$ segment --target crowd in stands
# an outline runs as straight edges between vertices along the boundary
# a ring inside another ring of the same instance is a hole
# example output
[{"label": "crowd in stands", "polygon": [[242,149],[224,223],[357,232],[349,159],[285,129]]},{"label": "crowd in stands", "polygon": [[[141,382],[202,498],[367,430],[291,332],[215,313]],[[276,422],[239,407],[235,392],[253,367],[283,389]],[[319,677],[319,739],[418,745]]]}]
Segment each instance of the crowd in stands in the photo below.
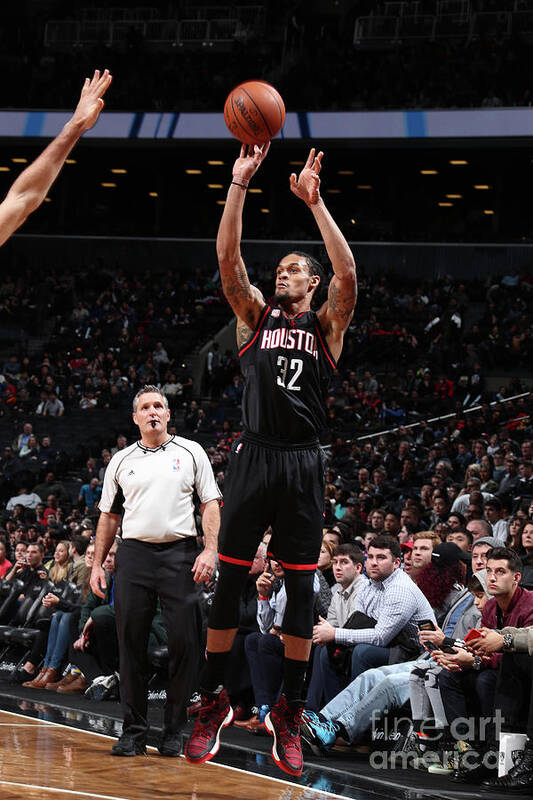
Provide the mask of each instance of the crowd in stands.
[{"label": "crowd in stands", "polygon": [[[425,763],[427,749],[421,722],[432,715],[438,735],[436,766],[445,772],[458,765],[448,758],[454,719],[502,707],[515,730],[526,702],[523,688],[517,691],[521,707],[501,697],[499,675],[510,675],[509,658],[524,667],[514,650],[486,661],[461,646],[470,628],[527,628],[533,618],[533,475],[533,433],[530,396],[506,403],[506,396],[522,388],[508,377],[498,391],[487,391],[486,374],[527,363],[531,340],[531,285],[527,276],[511,274],[480,285],[446,280],[418,285],[390,275],[371,278],[360,271],[360,302],[347,338],[344,356],[327,401],[328,424],[324,540],[315,581],[315,646],[302,731],[315,752],[372,744],[371,709],[402,708],[410,698],[413,727],[402,752]],[[161,385],[175,415],[173,431],[203,441],[222,491],[229,450],[240,433],[241,381],[233,355],[210,346],[204,382],[208,400],[193,396],[192,379],[175,344],[186,331],[205,339],[211,331],[202,311],[207,303],[229,315],[217,287],[201,269],[183,284],[175,274],[138,275],[94,269],[90,274],[50,274],[23,295],[19,283],[5,278],[0,293],[18,325],[44,295],[49,298],[54,324],[39,359],[18,351],[5,357],[0,408],[10,427],[0,462],[0,623],[32,632],[26,639],[0,640],[4,655],[14,646],[20,666],[14,678],[32,688],[104,698],[117,695],[117,656],[113,600],[114,546],[107,560],[108,590],[103,602],[89,590],[88,580],[102,479],[111,455],[133,439],[128,422],[131,397],[146,381]],[[282,567],[266,557],[267,531],[242,597],[240,632],[235,644],[229,690],[239,726],[257,734],[281,687],[282,625],[285,604]],[[75,445],[79,413],[98,417],[106,445],[94,446],[81,464]],[[67,453],[56,449],[45,416],[69,432],[75,446]],[[164,648],[167,632],[157,614],[152,627],[151,648]],[[111,410],[120,412],[126,435],[104,430]],[[460,749],[471,748],[466,731],[460,730]],[[268,296],[267,276],[258,272],[258,282]],[[442,412],[450,418],[427,422]],[[480,313],[472,318],[472,300]],[[429,619],[431,630],[418,630]]]},{"label": "crowd in stands", "polygon": [[[36,11],[32,26],[28,26],[24,14],[13,9],[3,29],[1,64],[17,78],[0,88],[1,107],[20,106],[23,95],[25,107],[48,108],[68,108],[77,94],[80,76],[92,73],[95,64],[106,64],[117,77],[109,101],[111,109],[175,111],[214,111],[222,109],[225,96],[234,84],[255,74],[277,86],[290,110],[331,110],[419,108],[456,108],[530,105],[532,88],[528,73],[531,42],[521,36],[521,22],[517,22],[510,40],[503,20],[500,29],[467,41],[465,37],[424,41],[381,42],[379,47],[353,47],[355,17],[376,11],[376,3],[354,3],[350,10],[326,15],[313,11],[308,2],[265,4],[265,25],[248,39],[240,37],[227,47],[166,47],[164,55],[152,44],[148,45],[139,31],[134,30],[114,48],[94,38],[85,47],[44,46],[44,30],[47,19],[65,19],[64,3],[48,4],[41,14]],[[163,19],[186,16],[165,4]]]}]

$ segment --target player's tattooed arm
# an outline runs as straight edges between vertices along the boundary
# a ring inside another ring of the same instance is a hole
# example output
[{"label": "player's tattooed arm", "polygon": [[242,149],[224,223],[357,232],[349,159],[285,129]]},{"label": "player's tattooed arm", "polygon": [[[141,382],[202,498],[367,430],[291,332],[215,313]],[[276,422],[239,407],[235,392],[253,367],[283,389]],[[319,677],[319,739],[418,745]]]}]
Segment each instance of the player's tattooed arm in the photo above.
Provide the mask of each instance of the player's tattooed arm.
[{"label": "player's tattooed arm", "polygon": [[246,193],[246,187],[266,156],[268,149],[268,144],[262,148],[255,147],[251,153],[251,148],[242,147],[240,155],[233,166],[233,182],[230,184],[217,236],[217,254],[223,290],[226,297],[237,317],[253,330],[265,305],[264,298],[259,290],[251,285],[241,253],[242,217]]},{"label": "player's tattooed arm", "polygon": [[328,300],[319,312],[319,317],[331,346],[334,339],[339,339],[342,348],[342,337],[352,318],[357,298],[357,285],[355,261],[351,249],[320,195],[320,177],[323,155],[322,151],[316,153],[313,147],[298,178],[294,172],[290,177],[290,189],[298,197],[304,201],[313,214],[323,240],[335,274],[329,286]]},{"label": "player's tattooed arm", "polygon": [[237,317],[237,326],[236,330],[237,342],[237,347],[239,351],[248,343],[253,333],[253,329],[249,327],[241,320]]},{"label": "player's tattooed arm", "polygon": [[344,282],[340,279],[334,276],[330,283],[328,291],[328,310],[331,316],[335,317],[341,324],[348,326],[353,316],[357,297],[357,283],[352,283],[352,281]]}]

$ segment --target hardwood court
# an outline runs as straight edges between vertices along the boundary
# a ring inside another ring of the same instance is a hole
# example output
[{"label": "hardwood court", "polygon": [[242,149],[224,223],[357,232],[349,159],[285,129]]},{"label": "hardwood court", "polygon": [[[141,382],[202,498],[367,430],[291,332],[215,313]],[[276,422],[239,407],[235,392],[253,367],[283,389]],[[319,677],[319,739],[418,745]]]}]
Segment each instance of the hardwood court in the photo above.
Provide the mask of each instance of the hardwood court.
[{"label": "hardwood court", "polygon": [[54,800],[61,797],[67,800],[165,800],[249,800],[256,797],[267,800],[324,800],[335,795],[212,763],[199,766],[191,766],[182,758],[172,759],[162,758],[154,748],[148,748],[148,757],[118,758],[107,755],[113,740],[108,737],[0,710],[0,797],[4,800]]}]

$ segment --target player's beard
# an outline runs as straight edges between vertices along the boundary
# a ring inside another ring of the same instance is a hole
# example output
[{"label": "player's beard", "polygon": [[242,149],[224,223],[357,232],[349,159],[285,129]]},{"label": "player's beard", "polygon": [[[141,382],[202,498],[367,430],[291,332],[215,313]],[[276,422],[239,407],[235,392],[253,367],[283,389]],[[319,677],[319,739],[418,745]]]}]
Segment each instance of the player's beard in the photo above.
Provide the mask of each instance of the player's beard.
[{"label": "player's beard", "polygon": [[290,295],[288,291],[287,290],[283,290],[281,291],[276,293],[274,297],[274,301],[278,304],[282,304],[290,301]]}]

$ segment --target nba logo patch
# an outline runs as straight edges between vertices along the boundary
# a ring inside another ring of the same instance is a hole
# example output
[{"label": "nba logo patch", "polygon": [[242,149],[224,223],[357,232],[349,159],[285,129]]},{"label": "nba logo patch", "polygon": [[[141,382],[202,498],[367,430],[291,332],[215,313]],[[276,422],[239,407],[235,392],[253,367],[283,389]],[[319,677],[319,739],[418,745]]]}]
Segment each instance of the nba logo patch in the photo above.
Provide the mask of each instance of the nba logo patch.
[{"label": "nba logo patch", "polygon": [[180,469],[180,462],[179,458],[176,458],[175,461],[173,461],[172,467],[173,471],[179,471]]},{"label": "nba logo patch", "polygon": [[275,318],[280,316],[280,310],[278,309],[274,309],[273,311],[272,309],[271,315],[274,319]]},{"label": "nba logo patch", "polygon": [[235,450],[235,453],[238,454],[242,448],[243,447],[243,443],[241,441],[237,446]]}]

